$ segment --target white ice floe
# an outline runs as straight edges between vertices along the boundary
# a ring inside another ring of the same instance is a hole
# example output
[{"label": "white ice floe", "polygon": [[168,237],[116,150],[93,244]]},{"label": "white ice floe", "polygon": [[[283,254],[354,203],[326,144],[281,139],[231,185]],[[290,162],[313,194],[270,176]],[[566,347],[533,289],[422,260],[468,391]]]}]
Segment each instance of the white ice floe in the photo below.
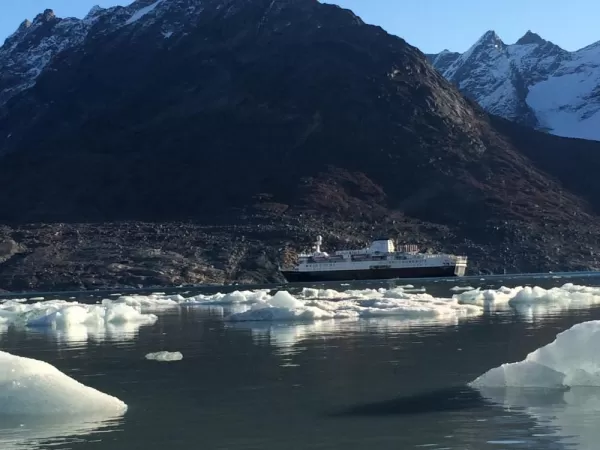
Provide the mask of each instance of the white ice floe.
[{"label": "white ice floe", "polygon": [[[25,328],[31,332],[42,333],[53,333],[59,342],[64,342],[68,344],[84,342],[90,339],[97,341],[110,340],[123,340],[133,338],[140,327],[154,324],[158,316],[144,312],[145,301],[136,300],[132,301],[130,297],[121,297],[115,300],[104,300],[98,304],[89,305],[71,301],[57,300],[51,300],[32,303],[24,303],[20,301],[8,300],[0,303],[0,330],[11,326]],[[157,305],[146,308],[150,310],[157,309],[163,304],[159,301]]]},{"label": "white ice floe", "polygon": [[482,290],[478,288],[454,295],[452,297],[462,304],[469,304],[473,305],[484,306],[488,304],[503,305],[507,304],[509,300],[523,287],[513,288],[502,287],[498,289],[490,289]]},{"label": "white ice floe", "polygon": [[75,415],[104,413],[108,416],[124,414],[127,409],[127,405],[118,399],[80,383],[63,373],[53,366],[45,362],[33,359],[21,357],[0,351],[0,415]]},{"label": "white ice floe", "polygon": [[167,308],[172,308],[176,307],[181,303],[185,301],[184,297],[178,294],[170,295],[153,293],[149,295],[123,295],[112,302],[117,303],[122,303],[146,311],[158,311]]},{"label": "white ice floe", "polygon": [[158,319],[155,315],[142,313],[140,309],[119,301],[103,300],[101,304],[90,305],[60,300],[53,300],[34,303],[21,303],[8,300],[0,304],[0,317],[11,324],[32,327],[42,327],[65,328],[79,325],[102,326],[108,324],[116,325],[128,323],[147,324],[152,324]]},{"label": "white ice floe", "polygon": [[471,386],[478,388],[483,387],[514,387],[537,388],[562,388],[576,386],[595,386],[600,387],[600,355],[598,348],[600,341],[600,321],[589,321],[575,326],[557,335],[556,340],[549,344],[529,354],[523,361],[504,364],[485,373],[472,382]]},{"label": "white ice floe", "polygon": [[161,351],[161,352],[147,353],[144,357],[148,360],[152,360],[162,362],[168,362],[179,361],[183,359],[183,356],[181,352],[176,352]]},{"label": "white ice floe", "polygon": [[279,291],[273,296],[252,304],[248,311],[232,314],[227,319],[231,321],[277,321],[281,320],[296,321],[309,321],[323,319],[350,319],[374,317],[395,316],[410,318],[432,318],[465,317],[482,314],[482,308],[471,305],[461,305],[454,299],[438,299],[426,294],[416,294],[406,293],[399,289],[386,291],[378,291],[374,290],[362,291],[360,297],[356,296],[357,291],[352,292],[352,296],[340,296],[341,300],[334,301],[318,299],[310,300],[296,298],[286,291]]},{"label": "white ice floe", "polygon": [[525,313],[533,311],[541,313],[559,309],[585,308],[600,304],[600,287],[581,286],[568,283],[560,287],[546,289],[539,287],[518,287],[512,288],[502,287],[498,289],[481,290],[477,289],[452,296],[460,303],[483,306],[490,305],[508,305],[515,308],[518,312]]},{"label": "white ice floe", "polygon": [[472,291],[476,289],[476,288],[469,286],[454,286],[454,287],[450,289],[450,291],[455,292],[468,291]]},{"label": "white ice floe", "polygon": [[257,290],[255,291],[236,291],[229,293],[218,293],[210,295],[205,295],[201,294],[180,300],[179,303],[185,305],[221,305],[244,304],[253,304],[270,298],[269,290]]},{"label": "white ice floe", "polygon": [[467,288],[452,288],[456,293],[450,298],[436,298],[410,285],[387,289],[342,290],[306,288],[295,294],[282,290],[273,295],[270,290],[244,290],[225,293],[201,294],[185,297],[180,294],[167,295],[158,291],[148,295],[123,295],[104,300],[100,304],[90,305],[60,300],[52,300],[29,303],[18,300],[10,300],[0,303],[0,329],[12,325],[41,329],[66,330],[63,334],[84,337],[86,329],[92,334],[102,335],[107,327],[122,326],[132,328],[154,323],[157,319],[156,315],[150,313],[183,306],[195,306],[224,307],[223,314],[234,313],[226,318],[231,321],[311,321],[323,319],[351,319],[375,317],[394,317],[419,319],[462,318],[493,311],[496,306],[509,306],[525,316],[532,316],[566,308],[585,307],[600,304],[600,287],[577,286],[569,283],[557,288],[524,287],[492,289],[472,289],[462,293],[457,291]]}]

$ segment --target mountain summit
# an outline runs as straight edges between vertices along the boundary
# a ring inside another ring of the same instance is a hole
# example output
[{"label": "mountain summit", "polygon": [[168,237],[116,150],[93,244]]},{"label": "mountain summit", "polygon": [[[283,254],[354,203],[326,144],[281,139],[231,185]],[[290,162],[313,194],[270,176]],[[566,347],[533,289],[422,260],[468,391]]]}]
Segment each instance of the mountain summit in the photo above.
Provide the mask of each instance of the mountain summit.
[{"label": "mountain summit", "polygon": [[[125,7],[95,9],[83,20],[54,18],[19,31],[0,50],[0,58],[16,62],[7,77],[3,72],[0,117],[0,219],[17,229],[5,233],[16,243],[9,248],[29,248],[39,264],[53,268],[91,253],[117,272],[139,257],[123,255],[123,239],[138,251],[158,245],[159,223],[178,221],[219,225],[217,233],[229,233],[220,242],[232,245],[243,229],[244,237],[260,236],[279,249],[317,231],[340,242],[373,233],[393,233],[442,250],[468,252],[478,262],[471,267],[522,270],[592,267],[600,250],[594,231],[598,226],[597,146],[547,135],[489,116],[437,72],[418,49],[376,27],[367,25],[349,10],[311,0],[165,0],[139,1]],[[253,268],[245,246],[227,252],[217,249],[205,258],[215,267]],[[498,46],[492,56],[474,48],[465,60],[480,64],[507,51],[496,35],[488,34],[481,47]],[[103,224],[123,221],[145,224],[119,228],[120,243],[113,242],[113,228],[99,225],[77,228],[81,222]],[[34,235],[23,223],[68,223],[65,227]],[[106,247],[89,247],[89,235],[96,228]],[[571,160],[563,161],[566,149],[584,163],[574,172]],[[39,250],[48,238],[57,250]],[[195,242],[190,226],[182,227],[188,239]],[[16,271],[22,259],[12,259]]]},{"label": "mountain summit", "polygon": [[600,45],[593,45],[574,52],[568,52],[530,31],[512,45],[504,45],[494,32],[488,31],[464,54],[443,52],[436,55],[428,55],[429,59],[440,72],[466,95],[476,101],[490,113],[561,136],[600,140],[600,98],[597,93],[600,82]]},{"label": "mountain summit", "polygon": [[541,36],[536,33],[535,33],[530,30],[528,30],[516,43],[515,45],[542,45],[548,42],[549,41],[544,40]]}]

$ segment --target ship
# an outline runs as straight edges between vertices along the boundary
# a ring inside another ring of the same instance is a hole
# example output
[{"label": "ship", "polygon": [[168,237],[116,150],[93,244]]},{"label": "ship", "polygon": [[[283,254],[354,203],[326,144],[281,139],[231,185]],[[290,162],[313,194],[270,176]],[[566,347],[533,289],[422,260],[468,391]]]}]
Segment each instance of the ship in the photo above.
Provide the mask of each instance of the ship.
[{"label": "ship", "polygon": [[321,236],[317,236],[312,253],[302,253],[298,255],[295,263],[279,268],[280,272],[288,283],[363,280],[375,280],[405,278],[432,278],[436,277],[447,278],[464,276],[467,268],[467,257],[448,254],[436,254],[420,252],[417,245],[410,244],[399,246],[398,250],[391,238],[374,239],[369,247],[362,249],[337,251],[331,255],[321,250],[323,241]]}]

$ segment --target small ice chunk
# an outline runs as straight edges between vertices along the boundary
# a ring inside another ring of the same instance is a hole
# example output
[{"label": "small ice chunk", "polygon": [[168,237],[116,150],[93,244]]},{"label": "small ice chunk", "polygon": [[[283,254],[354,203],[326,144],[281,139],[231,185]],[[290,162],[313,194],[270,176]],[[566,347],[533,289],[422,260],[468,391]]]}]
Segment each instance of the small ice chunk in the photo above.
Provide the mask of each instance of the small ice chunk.
[{"label": "small ice chunk", "polygon": [[152,360],[162,362],[168,362],[179,361],[183,359],[183,356],[181,352],[176,352],[160,351],[162,352],[149,353],[144,357],[148,360]]},{"label": "small ice chunk", "polygon": [[454,286],[454,287],[450,289],[450,291],[455,292],[466,291],[470,291],[475,290],[475,288],[470,286]]}]

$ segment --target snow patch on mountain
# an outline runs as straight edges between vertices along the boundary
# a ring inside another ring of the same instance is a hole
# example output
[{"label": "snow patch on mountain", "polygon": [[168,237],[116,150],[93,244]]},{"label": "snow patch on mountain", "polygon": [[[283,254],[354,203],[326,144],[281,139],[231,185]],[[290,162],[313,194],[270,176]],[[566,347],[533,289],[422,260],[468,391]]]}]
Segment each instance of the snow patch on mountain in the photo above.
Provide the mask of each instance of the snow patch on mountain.
[{"label": "snow patch on mountain", "polygon": [[163,0],[157,0],[157,1],[139,10],[135,11],[131,17],[126,21],[126,25],[136,22],[143,17],[148,14],[155,10],[156,8]]},{"label": "snow patch on mountain", "polygon": [[576,73],[550,78],[531,87],[527,99],[528,104],[535,110],[542,125],[551,130],[555,134],[562,136],[573,137],[596,140],[600,140],[600,108],[598,104],[587,100],[593,90],[598,88],[600,82],[599,77],[583,72]]},{"label": "snow patch on mountain", "polygon": [[89,29],[89,25],[85,22],[74,18],[60,19],[55,17],[51,10],[47,10],[42,14],[38,15],[32,23],[25,21],[14,34],[7,38],[4,44],[0,49],[0,65],[3,69],[0,75],[0,105],[18,93],[34,85],[36,79],[53,58],[59,53],[82,43]]},{"label": "snow patch on mountain", "polygon": [[515,44],[507,45],[492,31],[488,31],[470,48],[464,53],[459,55],[446,51],[436,55],[429,55],[430,61],[445,77],[457,85],[461,91],[478,102],[488,112],[528,125],[543,129],[560,136],[600,140],[600,42],[575,52],[568,52],[530,31]]}]

